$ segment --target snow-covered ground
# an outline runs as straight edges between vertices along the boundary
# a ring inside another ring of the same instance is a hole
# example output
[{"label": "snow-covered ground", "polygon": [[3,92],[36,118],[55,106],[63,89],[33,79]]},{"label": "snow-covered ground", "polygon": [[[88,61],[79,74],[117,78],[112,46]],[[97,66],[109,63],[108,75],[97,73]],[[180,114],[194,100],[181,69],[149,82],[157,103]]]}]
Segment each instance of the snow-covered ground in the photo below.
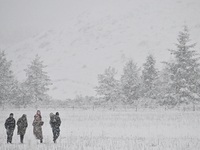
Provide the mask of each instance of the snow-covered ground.
[{"label": "snow-covered ground", "polygon": [[[199,126],[200,122],[200,112],[180,112],[176,111],[172,112],[166,111],[162,111],[158,112],[154,111],[140,111],[136,112],[133,110],[118,110],[114,111],[108,110],[74,110],[68,109],[64,110],[58,109],[59,110],[50,109],[41,109],[42,114],[42,118],[44,122],[43,131],[44,143],[40,144],[33,136],[33,129],[32,125],[33,117],[36,111],[35,109],[17,110],[5,110],[0,112],[0,150],[40,150],[66,150],[64,149],[73,150],[123,150],[140,150],[144,149],[149,150],[156,150],[160,149],[165,150],[193,150],[200,149],[200,130]],[[12,111],[16,120],[24,114],[27,114],[29,126],[25,135],[24,144],[20,144],[18,135],[17,134],[17,129],[15,129],[13,139],[13,144],[6,144],[6,134],[4,126],[4,122]],[[56,144],[53,143],[51,129],[49,123],[49,113],[59,111],[62,123],[61,126],[61,133]]]}]

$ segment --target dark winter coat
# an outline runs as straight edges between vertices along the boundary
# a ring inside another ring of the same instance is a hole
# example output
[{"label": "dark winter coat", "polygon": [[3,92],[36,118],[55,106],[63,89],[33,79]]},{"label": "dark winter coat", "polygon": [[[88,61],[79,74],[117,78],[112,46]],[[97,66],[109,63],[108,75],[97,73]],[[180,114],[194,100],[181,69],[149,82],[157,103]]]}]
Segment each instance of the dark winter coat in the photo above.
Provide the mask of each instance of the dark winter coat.
[{"label": "dark winter coat", "polygon": [[55,127],[58,128],[59,128],[61,124],[61,120],[60,117],[55,116],[56,120],[56,123]]},{"label": "dark winter coat", "polygon": [[[24,135],[26,131],[26,129],[28,126],[26,115],[23,115],[22,117],[18,119],[17,123],[18,127],[18,131],[17,134],[20,135]],[[24,118],[26,119],[23,119]]]},{"label": "dark winter coat", "polygon": [[36,137],[36,139],[43,139],[42,130],[42,125],[45,123],[39,119],[37,119],[33,121],[32,125],[34,126],[33,131],[33,132]]},{"label": "dark winter coat", "polygon": [[55,115],[51,115],[53,116],[50,116],[50,122],[49,122],[51,126],[51,128],[54,128],[56,123]]},{"label": "dark winter coat", "polygon": [[15,128],[15,119],[12,117],[10,117],[6,119],[5,124],[4,124],[6,129],[9,130],[14,130]]},{"label": "dark winter coat", "polygon": [[58,118],[55,114],[54,116],[50,117],[50,122],[51,128],[59,128],[61,124],[61,121],[59,116]]}]

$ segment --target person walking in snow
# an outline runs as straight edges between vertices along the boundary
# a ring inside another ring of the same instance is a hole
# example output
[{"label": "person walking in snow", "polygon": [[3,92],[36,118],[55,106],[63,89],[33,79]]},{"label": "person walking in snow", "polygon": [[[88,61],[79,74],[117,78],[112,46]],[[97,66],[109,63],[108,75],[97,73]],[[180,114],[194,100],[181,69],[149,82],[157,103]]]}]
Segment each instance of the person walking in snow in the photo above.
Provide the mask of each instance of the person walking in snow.
[{"label": "person walking in snow", "polygon": [[12,143],[12,138],[15,127],[15,119],[13,117],[13,113],[10,113],[10,114],[9,118],[7,118],[4,125],[5,125],[7,136],[7,143]]},{"label": "person walking in snow", "polygon": [[20,142],[23,143],[24,136],[26,131],[26,129],[28,126],[26,114],[23,114],[21,118],[19,118],[17,122],[18,130],[17,134],[20,135]]},{"label": "person walking in snow", "polygon": [[35,119],[32,124],[33,126],[33,132],[37,140],[38,139],[39,139],[41,144],[43,142],[42,127],[44,123],[41,119],[39,115],[35,118]]},{"label": "person walking in snow", "polygon": [[56,141],[60,134],[60,129],[61,121],[59,115],[59,114],[57,111],[55,116],[53,113],[50,113],[50,124],[52,129],[53,135],[53,140],[55,144],[56,142]]}]

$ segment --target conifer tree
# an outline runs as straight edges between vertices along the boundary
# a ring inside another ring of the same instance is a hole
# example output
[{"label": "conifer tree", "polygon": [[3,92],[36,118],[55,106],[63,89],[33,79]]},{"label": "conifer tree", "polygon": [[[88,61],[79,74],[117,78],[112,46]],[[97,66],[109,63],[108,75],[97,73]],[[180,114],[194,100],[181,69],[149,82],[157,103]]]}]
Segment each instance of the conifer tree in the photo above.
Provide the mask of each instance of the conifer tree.
[{"label": "conifer tree", "polygon": [[47,91],[49,90],[48,86],[52,84],[50,78],[44,70],[47,67],[43,65],[43,61],[41,61],[39,56],[37,54],[35,58],[29,66],[28,64],[28,68],[24,70],[26,73],[27,78],[25,82],[25,85],[27,89],[26,97],[30,98],[29,100],[36,103],[36,107],[41,103],[47,99],[48,95],[47,96]]},{"label": "conifer tree", "polygon": [[104,98],[106,102],[110,102],[112,106],[113,109],[115,104],[116,104],[119,99],[120,92],[119,89],[119,81],[115,79],[115,75],[117,74],[117,71],[113,68],[110,67],[106,69],[105,70],[104,74],[99,74],[98,76],[98,80],[99,86],[95,87],[96,91],[98,95],[103,96],[103,98]]},{"label": "conifer tree", "polygon": [[172,64],[168,66],[169,65],[164,66],[164,68],[160,71],[159,75],[158,86],[159,84],[158,88],[159,86],[158,92],[159,90],[157,97],[158,97],[160,102],[159,102],[161,106],[164,106],[166,108],[170,107],[174,107],[176,104],[175,94],[172,88],[171,88],[173,83],[171,79],[170,70],[172,66],[170,66],[174,63],[170,62],[169,64]]},{"label": "conifer tree", "polygon": [[28,89],[26,84],[25,83],[25,82],[21,83],[18,83],[18,89],[17,87],[16,92],[18,92],[18,94],[16,98],[17,100],[15,102],[15,106],[17,106],[19,108],[23,107],[26,108],[30,103],[31,105],[31,97],[30,97]]},{"label": "conifer tree", "polygon": [[0,105],[3,106],[8,103],[12,104],[14,100],[13,101],[13,97],[12,97],[14,93],[12,92],[15,90],[16,86],[16,84],[14,84],[15,80],[14,79],[13,73],[10,68],[11,66],[11,61],[7,61],[6,56],[4,52],[5,51],[0,51]]},{"label": "conifer tree", "polygon": [[137,110],[137,101],[140,96],[140,85],[141,81],[140,79],[139,70],[137,66],[133,61],[134,60],[129,60],[124,67],[123,71],[123,75],[121,77],[121,85],[123,98],[125,103],[130,105],[135,104]]},{"label": "conifer tree", "polygon": [[192,44],[190,44],[190,37],[188,29],[185,25],[184,28],[182,32],[179,32],[178,39],[177,38],[178,42],[179,43],[175,44],[177,48],[176,50],[169,50],[174,57],[175,61],[173,62],[165,62],[169,69],[171,88],[173,92],[172,94],[175,100],[176,98],[177,103],[178,107],[181,103],[189,104],[187,103],[193,103],[199,99],[199,92],[200,83],[199,78],[200,80],[200,76],[199,65],[200,67],[199,60],[200,58],[197,56],[199,55],[193,48],[195,47],[196,43]]},{"label": "conifer tree", "polygon": [[156,62],[152,54],[148,55],[147,58],[146,63],[143,64],[142,79],[142,94],[144,97],[151,98],[156,98],[157,92],[157,88],[156,81],[158,77],[158,72],[156,68],[155,69],[155,64]]}]

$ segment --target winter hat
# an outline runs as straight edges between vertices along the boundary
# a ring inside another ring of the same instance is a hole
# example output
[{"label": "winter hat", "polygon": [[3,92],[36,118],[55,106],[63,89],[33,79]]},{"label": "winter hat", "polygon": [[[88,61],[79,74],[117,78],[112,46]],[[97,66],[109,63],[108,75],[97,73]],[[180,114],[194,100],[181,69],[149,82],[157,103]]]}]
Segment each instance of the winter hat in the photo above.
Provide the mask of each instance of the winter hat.
[{"label": "winter hat", "polygon": [[40,115],[41,115],[41,114],[40,110],[37,110],[37,114]]},{"label": "winter hat", "polygon": [[52,113],[50,113],[50,117],[54,116],[54,114]]},{"label": "winter hat", "polygon": [[10,117],[12,115],[13,117],[13,113],[10,113]]},{"label": "winter hat", "polygon": [[23,119],[25,117],[26,119],[26,114],[23,114],[22,117]]},{"label": "winter hat", "polygon": [[56,115],[59,115],[58,111],[57,113],[56,111]]}]

